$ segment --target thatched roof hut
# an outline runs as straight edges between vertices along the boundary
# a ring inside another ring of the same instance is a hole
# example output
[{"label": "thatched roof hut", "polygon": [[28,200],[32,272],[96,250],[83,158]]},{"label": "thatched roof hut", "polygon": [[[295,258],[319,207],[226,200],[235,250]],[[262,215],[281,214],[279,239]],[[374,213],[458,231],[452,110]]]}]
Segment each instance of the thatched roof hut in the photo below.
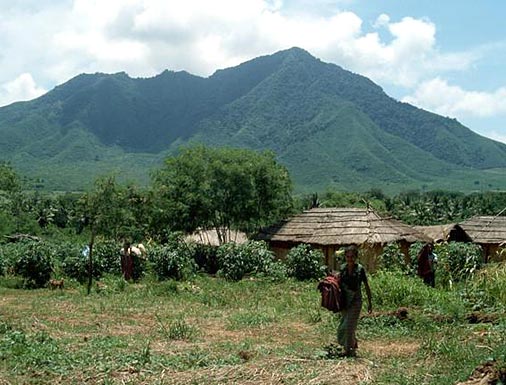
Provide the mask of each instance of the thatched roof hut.
[{"label": "thatched roof hut", "polygon": [[484,253],[484,261],[487,262],[499,258],[501,249],[506,248],[506,216],[475,216],[459,224],[462,228],[469,236],[473,242],[482,246]]},{"label": "thatched roof hut", "polygon": [[293,217],[279,224],[262,230],[255,238],[269,242],[271,248],[279,258],[284,258],[291,248],[301,243],[306,243],[322,250],[325,254],[327,266],[332,269],[336,269],[339,262],[335,260],[335,252],[344,246],[353,244],[361,246],[362,251],[362,261],[370,271],[376,268],[376,256],[381,254],[384,245],[393,242],[398,242],[406,256],[410,244],[417,241],[431,242],[430,238],[416,230],[412,227],[397,220],[381,216],[371,209],[365,208],[313,208]]},{"label": "thatched roof hut", "polygon": [[[215,246],[220,246],[220,237],[215,229],[209,229],[207,230],[198,230],[190,235],[186,236],[186,240],[195,242],[201,244]],[[247,235],[242,232],[234,230],[225,230],[226,239],[224,240],[227,242],[233,242],[238,244],[242,244],[248,241]]]},{"label": "thatched roof hut", "polygon": [[460,225],[456,224],[447,224],[443,225],[423,226],[414,226],[415,229],[423,233],[432,239],[433,243],[442,242],[471,242],[471,239],[468,234],[464,231]]}]

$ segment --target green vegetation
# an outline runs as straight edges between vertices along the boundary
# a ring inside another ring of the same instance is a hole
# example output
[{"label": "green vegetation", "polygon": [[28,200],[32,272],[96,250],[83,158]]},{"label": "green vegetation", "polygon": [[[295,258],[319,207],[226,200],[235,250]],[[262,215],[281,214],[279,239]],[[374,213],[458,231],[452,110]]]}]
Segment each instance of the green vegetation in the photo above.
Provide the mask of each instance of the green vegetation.
[{"label": "green vegetation", "polygon": [[[0,244],[0,382],[29,384],[76,383],[130,384],[245,383],[330,383],[338,381],[349,384],[453,384],[467,379],[475,368],[487,363],[497,370],[498,381],[506,365],[506,297],[504,293],[505,263],[481,265],[480,250],[473,245],[447,243],[436,247],[439,258],[435,289],[429,287],[413,274],[413,266],[404,264],[397,245],[389,245],[380,258],[382,268],[370,275],[374,312],[360,319],[358,359],[338,359],[335,338],[338,317],[322,308],[316,285],[323,271],[321,254],[303,245],[293,249],[285,261],[276,261],[263,242],[203,247],[184,240],[181,225],[162,221],[161,210],[176,208],[179,215],[191,218],[183,204],[191,198],[217,210],[224,207],[220,198],[229,191],[237,191],[231,206],[240,212],[223,210],[238,227],[268,223],[277,219],[260,206],[250,211],[251,203],[265,195],[242,193],[241,186],[256,187],[256,183],[240,183],[259,170],[265,178],[280,171],[271,155],[257,155],[255,167],[240,162],[248,151],[239,151],[232,166],[218,156],[226,152],[199,149],[168,161],[158,181],[146,190],[119,183],[112,177],[98,179],[93,190],[85,194],[43,194],[2,187],[0,214],[9,221],[1,229],[2,241],[13,241]],[[380,211],[426,224],[478,214],[496,214],[504,208],[505,193],[476,193],[468,195],[441,192],[409,193],[389,197],[376,189],[361,193],[331,191],[295,198],[295,210],[321,205],[372,205]],[[149,239],[147,258],[139,258],[133,280],[126,281],[122,276],[119,253],[124,237],[133,242]],[[187,162],[192,171],[207,165],[227,187],[235,180],[237,190],[192,188],[192,176],[199,175],[198,183],[213,186],[214,173],[190,173],[176,167]],[[286,193],[287,179],[280,185],[266,183],[265,197],[280,199]],[[209,226],[210,219],[204,215],[192,217],[191,228]],[[64,279],[64,289],[44,287],[50,278]],[[21,180],[9,167],[2,169],[8,180]],[[165,192],[172,182],[184,200]],[[207,162],[196,162],[202,154],[214,154]],[[292,206],[291,196],[284,201],[286,210]],[[414,257],[419,244],[411,248]],[[87,256],[83,246],[91,246]],[[401,307],[408,315],[399,316]]]},{"label": "green vegetation", "polygon": [[[498,265],[487,267],[464,283],[452,288],[429,288],[417,278],[398,272],[383,270],[370,275],[375,311],[361,319],[358,330],[359,356],[355,360],[332,356],[338,317],[320,307],[316,281],[286,281],[279,283],[260,278],[231,281],[198,275],[189,281],[168,281],[159,283],[148,276],[138,282],[119,285],[112,279],[103,280],[104,285],[87,297],[79,284],[70,282],[63,291],[42,289],[27,291],[0,287],[0,294],[3,300],[0,323],[0,377],[5,383],[50,384],[56,382],[63,384],[84,383],[133,384],[242,383],[275,381],[289,384],[333,382],[338,378],[348,384],[454,384],[467,378],[478,365],[495,360],[498,370],[506,364],[506,301],[500,297],[506,270]],[[475,304],[469,293],[474,291],[485,298],[499,298],[476,317]],[[398,317],[395,310],[406,306],[407,318]]]},{"label": "green vegetation", "polygon": [[215,147],[234,147],[273,151],[277,160],[289,170],[296,191],[306,193],[331,189],[345,191],[364,191],[376,186],[390,195],[408,189],[465,191],[506,190],[506,145],[481,137],[457,122],[394,100],[368,79],[334,65],[323,63],[301,49],[292,48],[217,72],[208,78],[202,78],[183,72],[165,72],[152,78],[131,79],[125,73],[80,75],[37,99],[0,108],[1,161],[10,161],[17,171],[30,179],[30,187],[44,190],[77,191],[93,188],[92,181],[104,174],[114,173],[119,182],[133,181],[144,186],[149,183],[149,173],[162,166],[165,156],[177,153],[179,146],[196,142]]},{"label": "green vegetation", "polygon": [[183,150],[178,156],[167,158],[165,165],[154,175],[153,186],[157,216],[157,226],[164,226],[173,230],[191,233],[197,229],[215,229],[221,243],[229,241],[229,230],[239,229],[249,232],[284,218],[290,211],[292,207],[291,197],[292,189],[291,181],[287,170],[276,161],[273,152],[259,152],[243,149],[215,149],[198,146]]}]

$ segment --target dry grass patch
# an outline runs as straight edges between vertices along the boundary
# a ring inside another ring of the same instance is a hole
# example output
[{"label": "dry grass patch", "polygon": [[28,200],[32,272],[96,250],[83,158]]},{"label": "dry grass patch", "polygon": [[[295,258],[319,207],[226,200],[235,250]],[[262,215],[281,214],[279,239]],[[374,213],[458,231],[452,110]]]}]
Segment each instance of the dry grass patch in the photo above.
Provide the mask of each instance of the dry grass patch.
[{"label": "dry grass patch", "polygon": [[193,370],[181,372],[167,371],[162,372],[159,381],[164,384],[206,384],[210,385],[217,384],[241,384],[245,385],[268,384],[274,385],[289,384],[309,384],[313,385],[326,384],[348,385],[365,384],[372,380],[370,367],[371,363],[363,359],[349,360],[316,360],[288,358],[269,358],[241,365]]},{"label": "dry grass patch", "polygon": [[416,354],[420,347],[420,343],[415,341],[395,341],[376,340],[372,341],[364,341],[360,343],[360,350],[371,354],[376,357],[381,358],[408,357]]}]

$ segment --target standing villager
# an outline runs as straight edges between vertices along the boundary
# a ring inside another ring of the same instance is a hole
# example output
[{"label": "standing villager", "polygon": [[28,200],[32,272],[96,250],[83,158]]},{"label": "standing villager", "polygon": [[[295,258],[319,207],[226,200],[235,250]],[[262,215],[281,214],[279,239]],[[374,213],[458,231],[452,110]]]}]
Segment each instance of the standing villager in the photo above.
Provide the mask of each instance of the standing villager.
[{"label": "standing villager", "polygon": [[133,267],[134,265],[133,260],[133,256],[131,250],[131,246],[130,242],[126,241],[125,241],[123,245],[123,247],[121,251],[121,265],[122,273],[124,277],[125,280],[129,280],[133,278]]},{"label": "standing villager", "polygon": [[419,253],[417,258],[418,266],[417,272],[419,276],[423,279],[424,283],[432,287],[435,287],[435,274],[437,262],[438,261],[437,256],[433,251],[433,244],[427,242],[422,248]]},{"label": "standing villager", "polygon": [[345,249],[346,262],[340,267],[340,284],[346,299],[346,307],[341,313],[341,320],[338,328],[337,335],[339,344],[344,346],[344,356],[355,356],[358,345],[356,337],[356,331],[362,306],[362,282],[364,285],[368,302],[368,312],[372,313],[372,298],[367,276],[365,269],[361,264],[357,262],[358,254],[358,250],[356,246],[351,246]]}]

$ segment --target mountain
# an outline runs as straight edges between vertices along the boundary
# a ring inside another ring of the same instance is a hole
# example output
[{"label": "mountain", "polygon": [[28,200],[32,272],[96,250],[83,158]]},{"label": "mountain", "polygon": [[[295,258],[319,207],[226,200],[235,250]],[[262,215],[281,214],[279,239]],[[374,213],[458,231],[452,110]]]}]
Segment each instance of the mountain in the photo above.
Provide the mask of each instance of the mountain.
[{"label": "mountain", "polygon": [[480,136],[453,119],[445,118],[393,99],[371,80],[315,58],[302,49],[294,48],[248,61],[238,66],[218,71],[206,79],[183,72],[166,71],[152,78],[131,78],[126,74],[81,74],[37,99],[0,108],[0,157],[11,162],[22,174],[43,179],[40,184],[49,189],[79,189],[90,185],[96,176],[113,170],[123,178],[145,183],[149,178],[149,170],[159,166],[164,156],[177,150],[178,146],[198,142],[216,146],[231,146],[273,150],[290,171],[298,191],[311,192],[331,187],[348,190],[380,188],[391,192],[409,188],[441,188],[468,191],[475,189],[504,189],[506,185],[506,145]]}]

